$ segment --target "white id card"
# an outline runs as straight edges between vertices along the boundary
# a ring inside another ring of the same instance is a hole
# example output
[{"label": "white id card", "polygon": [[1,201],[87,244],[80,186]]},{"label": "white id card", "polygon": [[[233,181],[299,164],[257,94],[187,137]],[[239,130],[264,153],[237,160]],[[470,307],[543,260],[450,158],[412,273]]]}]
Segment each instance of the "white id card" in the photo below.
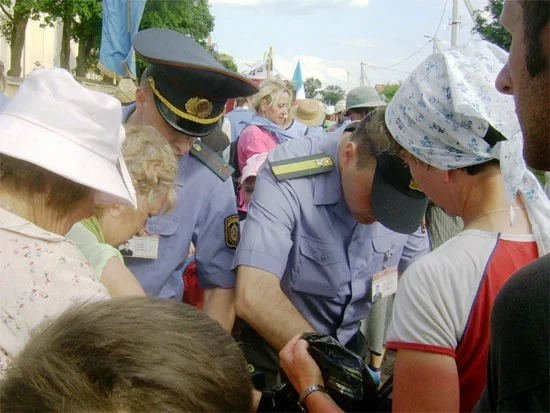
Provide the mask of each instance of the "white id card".
[{"label": "white id card", "polygon": [[393,266],[375,274],[374,274],[372,282],[371,297],[372,302],[375,302],[383,297],[387,297],[395,293],[397,289],[398,281],[398,271],[397,266]]},{"label": "white id card", "polygon": [[157,236],[134,236],[124,244],[118,247],[121,254],[125,257],[142,258],[155,259],[158,257],[159,237]]}]

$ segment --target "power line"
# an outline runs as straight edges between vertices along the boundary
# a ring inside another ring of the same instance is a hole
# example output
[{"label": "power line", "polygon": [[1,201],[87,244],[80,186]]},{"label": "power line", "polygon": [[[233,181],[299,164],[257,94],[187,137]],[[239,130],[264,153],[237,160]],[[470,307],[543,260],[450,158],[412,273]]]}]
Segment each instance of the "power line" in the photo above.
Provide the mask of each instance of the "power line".
[{"label": "power line", "polygon": [[392,65],[386,67],[372,66],[371,65],[372,68],[381,69],[389,69],[399,65],[405,62],[410,59],[416,55],[432,42],[430,40],[415,52],[409,56],[399,62]]},{"label": "power line", "polygon": [[[434,40],[430,39],[429,41],[412,54],[399,62],[389,66],[384,67],[374,66],[370,66],[371,68],[382,69],[389,69],[399,65],[407,61],[418,54],[421,51]],[[434,38],[436,37],[439,30],[444,17],[448,0],[445,0],[445,2],[443,10],[440,19],[439,23],[433,37]]]},{"label": "power line", "polygon": [[449,0],[445,0],[445,2],[442,13],[441,14],[440,20],[436,30],[432,38],[436,38],[439,30],[441,26],[443,20],[447,5],[448,1]]}]

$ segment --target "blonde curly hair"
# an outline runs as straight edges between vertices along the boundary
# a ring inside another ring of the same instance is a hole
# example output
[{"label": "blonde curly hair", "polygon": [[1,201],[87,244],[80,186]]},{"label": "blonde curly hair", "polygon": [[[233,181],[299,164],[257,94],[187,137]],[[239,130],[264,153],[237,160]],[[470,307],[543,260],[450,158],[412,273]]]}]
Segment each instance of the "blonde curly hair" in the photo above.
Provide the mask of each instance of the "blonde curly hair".
[{"label": "blonde curly hair", "polygon": [[122,153],[138,198],[138,207],[143,208],[146,202],[148,206],[166,195],[166,201],[163,211],[165,213],[172,209],[176,201],[175,182],[177,175],[177,162],[172,150],[163,137],[152,126],[127,126],[126,131],[126,138],[122,146]]},{"label": "blonde curly hair", "polygon": [[278,102],[282,94],[286,92],[292,97],[292,92],[286,84],[282,81],[274,77],[270,77],[263,81],[260,85],[260,91],[253,96],[253,106],[256,112],[259,113],[260,106],[262,101],[264,101],[270,106],[276,105]]}]

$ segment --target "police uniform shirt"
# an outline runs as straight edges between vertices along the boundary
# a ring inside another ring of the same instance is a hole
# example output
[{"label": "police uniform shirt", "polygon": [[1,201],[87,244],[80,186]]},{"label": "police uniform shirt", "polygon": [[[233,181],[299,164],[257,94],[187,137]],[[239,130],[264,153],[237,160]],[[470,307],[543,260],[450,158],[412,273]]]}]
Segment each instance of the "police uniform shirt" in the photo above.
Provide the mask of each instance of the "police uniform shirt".
[{"label": "police uniform shirt", "polygon": [[[310,324],[319,332],[333,335],[343,344],[347,343],[358,330],[360,320],[367,316],[370,306],[372,275],[387,266],[397,265],[403,247],[409,236],[392,232],[379,224],[369,225],[360,224],[354,219],[345,203],[338,169],[337,154],[341,132],[287,142],[270,152],[268,160],[258,173],[253,200],[249,208],[246,227],[242,235],[235,259],[235,264],[256,267],[274,274],[281,279],[280,285],[282,290]],[[336,165],[331,172],[277,182],[268,162],[291,159],[323,152],[330,156]]]},{"label": "police uniform shirt", "polygon": [[[145,228],[148,234],[159,234],[159,243],[158,256],[156,260],[137,258],[126,258],[125,263],[134,274],[148,295],[181,299],[183,292],[182,269],[188,255],[191,241],[196,245],[195,259],[201,288],[210,288],[214,287],[231,288],[235,287],[235,274],[230,270],[235,250],[227,245],[226,228],[228,220],[232,220],[237,215],[233,185],[231,179],[223,181],[203,163],[189,154],[184,154],[178,158],[177,197],[176,205],[168,214],[149,217]],[[135,110],[135,105],[124,109],[124,120]]]}]

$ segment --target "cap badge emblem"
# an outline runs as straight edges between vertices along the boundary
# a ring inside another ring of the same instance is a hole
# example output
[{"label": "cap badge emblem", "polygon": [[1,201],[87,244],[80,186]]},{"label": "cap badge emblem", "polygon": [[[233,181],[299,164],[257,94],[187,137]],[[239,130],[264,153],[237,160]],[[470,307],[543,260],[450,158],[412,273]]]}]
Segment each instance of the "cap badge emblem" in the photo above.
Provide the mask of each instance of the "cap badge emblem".
[{"label": "cap badge emblem", "polygon": [[185,104],[185,108],[188,113],[201,119],[207,118],[212,112],[213,106],[211,102],[203,98],[195,97],[188,100]]}]

